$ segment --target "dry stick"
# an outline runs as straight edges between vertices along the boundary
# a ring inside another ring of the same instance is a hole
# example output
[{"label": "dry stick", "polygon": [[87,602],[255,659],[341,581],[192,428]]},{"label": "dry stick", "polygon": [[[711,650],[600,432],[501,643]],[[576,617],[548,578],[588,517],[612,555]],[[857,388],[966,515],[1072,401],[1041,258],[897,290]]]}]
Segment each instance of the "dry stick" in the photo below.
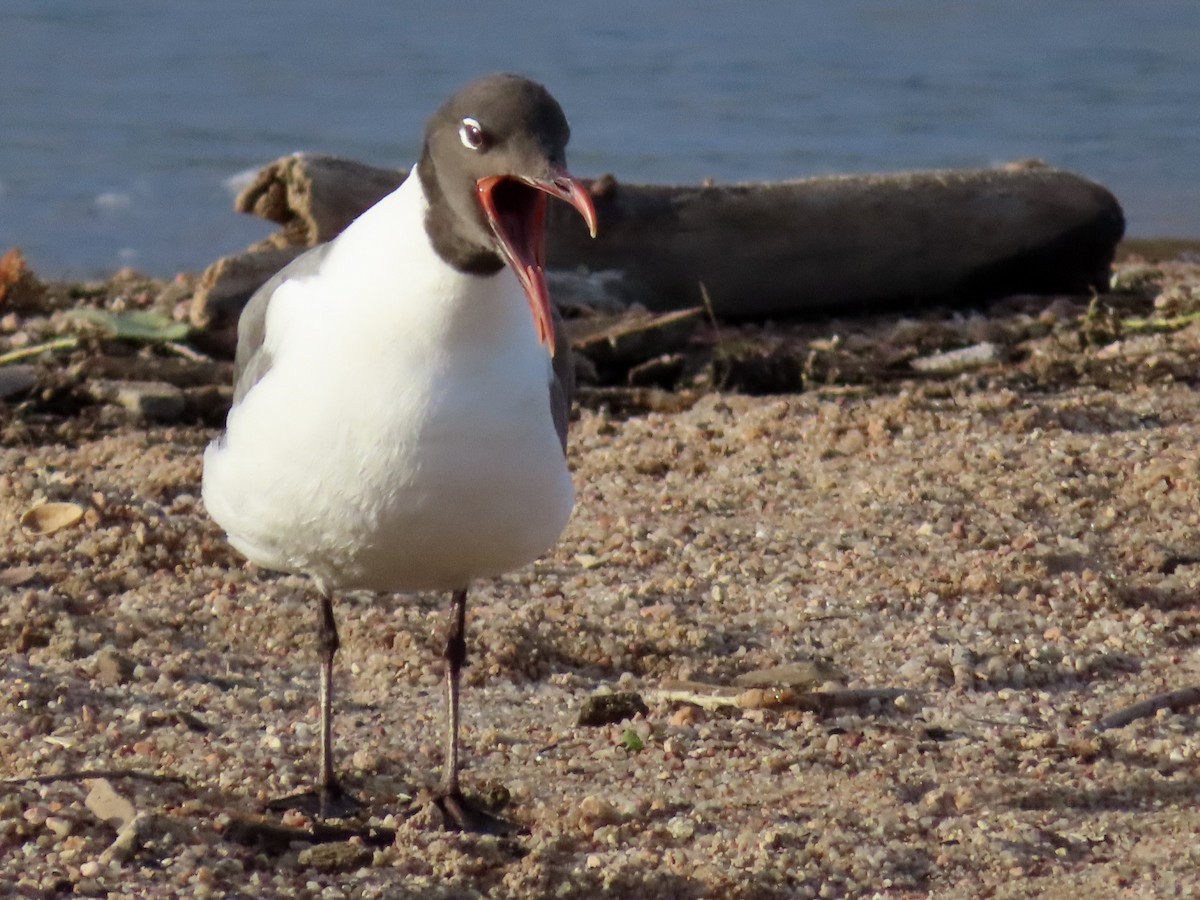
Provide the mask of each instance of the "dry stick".
[{"label": "dry stick", "polygon": [[752,691],[766,692],[771,695],[768,706],[772,708],[794,708],[828,713],[836,709],[866,706],[874,701],[893,702],[901,696],[918,694],[918,692],[902,688],[877,688],[822,690],[808,691],[785,686],[769,687],[751,687],[727,685],[713,685],[700,682],[667,680],[653,693],[656,698],[664,701],[687,703],[709,709],[740,708],[743,696]]},{"label": "dry stick", "polygon": [[804,624],[836,620],[840,620],[854,618],[854,613],[835,613],[811,615],[801,615],[797,618],[799,623]]},{"label": "dry stick", "polygon": [[1122,727],[1140,718],[1151,716],[1161,709],[1169,709],[1177,713],[1191,706],[1200,704],[1200,685],[1159,694],[1148,699],[1132,705],[1102,718],[1093,725],[1093,730],[1100,731]]},{"label": "dry stick", "polygon": [[279,825],[270,822],[234,817],[224,829],[222,833],[225,839],[244,845],[259,846],[272,852],[285,852],[294,842],[323,843],[345,842],[357,837],[370,847],[387,847],[395,841],[396,829],[367,825],[359,827],[336,825],[318,821],[305,829]]},{"label": "dry stick", "polygon": [[177,342],[167,341],[162,344],[163,347],[192,362],[204,363],[213,362],[212,357],[195,350],[187,345]]},{"label": "dry stick", "polygon": [[1133,317],[1120,320],[1121,328],[1132,334],[1138,334],[1168,332],[1179,330],[1188,326],[1200,320],[1200,312],[1193,312],[1176,316],[1157,319],[1149,318]]},{"label": "dry stick", "polygon": [[187,784],[187,778],[180,776],[168,775],[125,769],[96,769],[94,770],[79,770],[53,774],[21,777],[0,781],[0,785],[11,786],[18,786],[26,784],[46,784],[58,781],[78,781],[94,779],[130,778],[160,783],[173,782]]},{"label": "dry stick", "polygon": [[723,355],[725,350],[722,332],[714,311],[711,297],[704,282],[702,281],[698,283],[703,305],[706,311],[715,336]]},{"label": "dry stick", "polygon": [[39,355],[45,352],[62,349],[72,349],[79,344],[79,337],[67,337],[53,340],[39,344],[16,349],[0,355],[0,365],[4,365]]},{"label": "dry stick", "polygon": [[[729,359],[722,331],[716,316],[711,297],[704,282],[698,282],[703,304],[714,333],[718,348],[718,357],[723,365],[727,364]],[[727,373],[721,376],[721,383],[713,385],[718,390],[723,389],[728,378]],[[714,372],[718,371],[720,367],[714,367]]]}]

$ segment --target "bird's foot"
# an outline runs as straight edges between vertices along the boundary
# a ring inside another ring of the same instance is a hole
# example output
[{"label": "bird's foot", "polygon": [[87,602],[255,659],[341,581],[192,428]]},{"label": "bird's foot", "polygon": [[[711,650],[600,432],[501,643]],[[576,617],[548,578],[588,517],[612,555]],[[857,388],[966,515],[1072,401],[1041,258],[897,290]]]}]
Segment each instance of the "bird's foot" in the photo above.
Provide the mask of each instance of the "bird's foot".
[{"label": "bird's foot", "polygon": [[498,804],[475,798],[468,799],[461,791],[441,791],[430,799],[430,806],[445,830],[506,837],[518,835],[526,831],[521,826],[496,814],[507,800],[507,796]]},{"label": "bird's foot", "polygon": [[336,783],[329,785],[319,785],[307,791],[268,801],[266,808],[272,812],[284,812],[291,809],[297,810],[309,816],[323,820],[353,818],[364,810],[364,804]]}]

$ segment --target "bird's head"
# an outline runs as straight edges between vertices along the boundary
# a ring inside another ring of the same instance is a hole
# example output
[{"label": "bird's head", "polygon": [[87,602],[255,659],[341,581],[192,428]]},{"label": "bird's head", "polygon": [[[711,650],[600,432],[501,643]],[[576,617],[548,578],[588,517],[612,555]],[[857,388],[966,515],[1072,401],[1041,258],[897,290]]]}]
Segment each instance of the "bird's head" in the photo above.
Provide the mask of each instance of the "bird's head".
[{"label": "bird's head", "polygon": [[499,74],[478,79],[451,97],[429,120],[419,172],[431,204],[427,227],[436,249],[457,269],[478,273],[494,272],[505,263],[513,269],[526,293],[541,343],[555,352],[549,295],[544,274],[543,244],[547,197],[555,197],[570,203],[584,217],[593,238],[597,228],[595,208],[587,191],[567,170],[565,149],[571,132],[561,107],[542,85],[517,75]]}]

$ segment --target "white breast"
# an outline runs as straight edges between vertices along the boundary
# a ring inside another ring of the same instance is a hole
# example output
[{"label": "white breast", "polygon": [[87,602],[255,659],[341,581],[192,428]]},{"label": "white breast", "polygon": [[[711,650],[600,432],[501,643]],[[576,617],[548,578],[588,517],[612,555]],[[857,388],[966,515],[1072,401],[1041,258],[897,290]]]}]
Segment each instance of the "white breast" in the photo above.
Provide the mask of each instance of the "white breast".
[{"label": "white breast", "polygon": [[356,220],[341,236],[314,277],[282,284],[270,301],[265,341],[273,366],[230,413],[226,435],[205,451],[204,496],[208,510],[246,557],[265,567],[308,574],[330,587],[359,587],[385,591],[451,589],[524,565],[554,544],[574,506],[570,478],[549,410],[549,357],[538,343],[528,304],[509,269],[487,278],[458,274],[435,254],[422,227],[426,202],[415,171],[398,190]]}]

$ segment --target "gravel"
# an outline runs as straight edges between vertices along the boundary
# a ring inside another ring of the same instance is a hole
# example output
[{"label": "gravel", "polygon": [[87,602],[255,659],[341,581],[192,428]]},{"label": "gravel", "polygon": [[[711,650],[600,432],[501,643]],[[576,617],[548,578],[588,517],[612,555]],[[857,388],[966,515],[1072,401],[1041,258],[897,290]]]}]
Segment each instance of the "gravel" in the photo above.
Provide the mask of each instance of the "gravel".
[{"label": "gravel", "polygon": [[[27,896],[492,897],[1190,896],[1200,894],[1200,709],[1164,710],[1102,733],[1093,727],[1103,716],[1157,694],[1200,684],[1200,424],[1196,416],[1200,323],[1074,348],[1081,365],[1034,378],[1036,349],[967,375],[901,377],[764,398],[698,391],[668,411],[616,412],[592,402],[573,427],[571,454],[579,496],[577,514],[556,550],[529,568],[473,589],[463,722],[467,787],[504,786],[512,798],[505,813],[529,832],[509,839],[441,833],[421,810],[421,793],[436,783],[443,712],[438,647],[445,597],[341,597],[336,743],[340,766],[385,839],[247,844],[236,824],[263,819],[266,801],[307,787],[316,765],[315,604],[303,580],[254,570],[230,549],[199,503],[200,454],[215,430],[200,424],[154,424],[115,415],[50,416],[4,407],[7,441],[1,450],[0,665],[0,890]],[[824,692],[880,689],[869,703],[820,711],[788,699],[715,708],[678,701],[669,683],[760,684],[751,674],[780,666],[825,672]],[[596,727],[578,725],[581,708],[604,692],[638,693],[649,711]],[[80,522],[42,536],[20,530],[21,515],[45,500],[83,506]],[[132,804],[134,819],[101,819],[88,793],[107,788]],[[303,830],[311,824],[296,811],[264,819]],[[1121,378],[1094,377],[1100,364],[1120,366]],[[951,316],[938,329],[968,327]]]}]

